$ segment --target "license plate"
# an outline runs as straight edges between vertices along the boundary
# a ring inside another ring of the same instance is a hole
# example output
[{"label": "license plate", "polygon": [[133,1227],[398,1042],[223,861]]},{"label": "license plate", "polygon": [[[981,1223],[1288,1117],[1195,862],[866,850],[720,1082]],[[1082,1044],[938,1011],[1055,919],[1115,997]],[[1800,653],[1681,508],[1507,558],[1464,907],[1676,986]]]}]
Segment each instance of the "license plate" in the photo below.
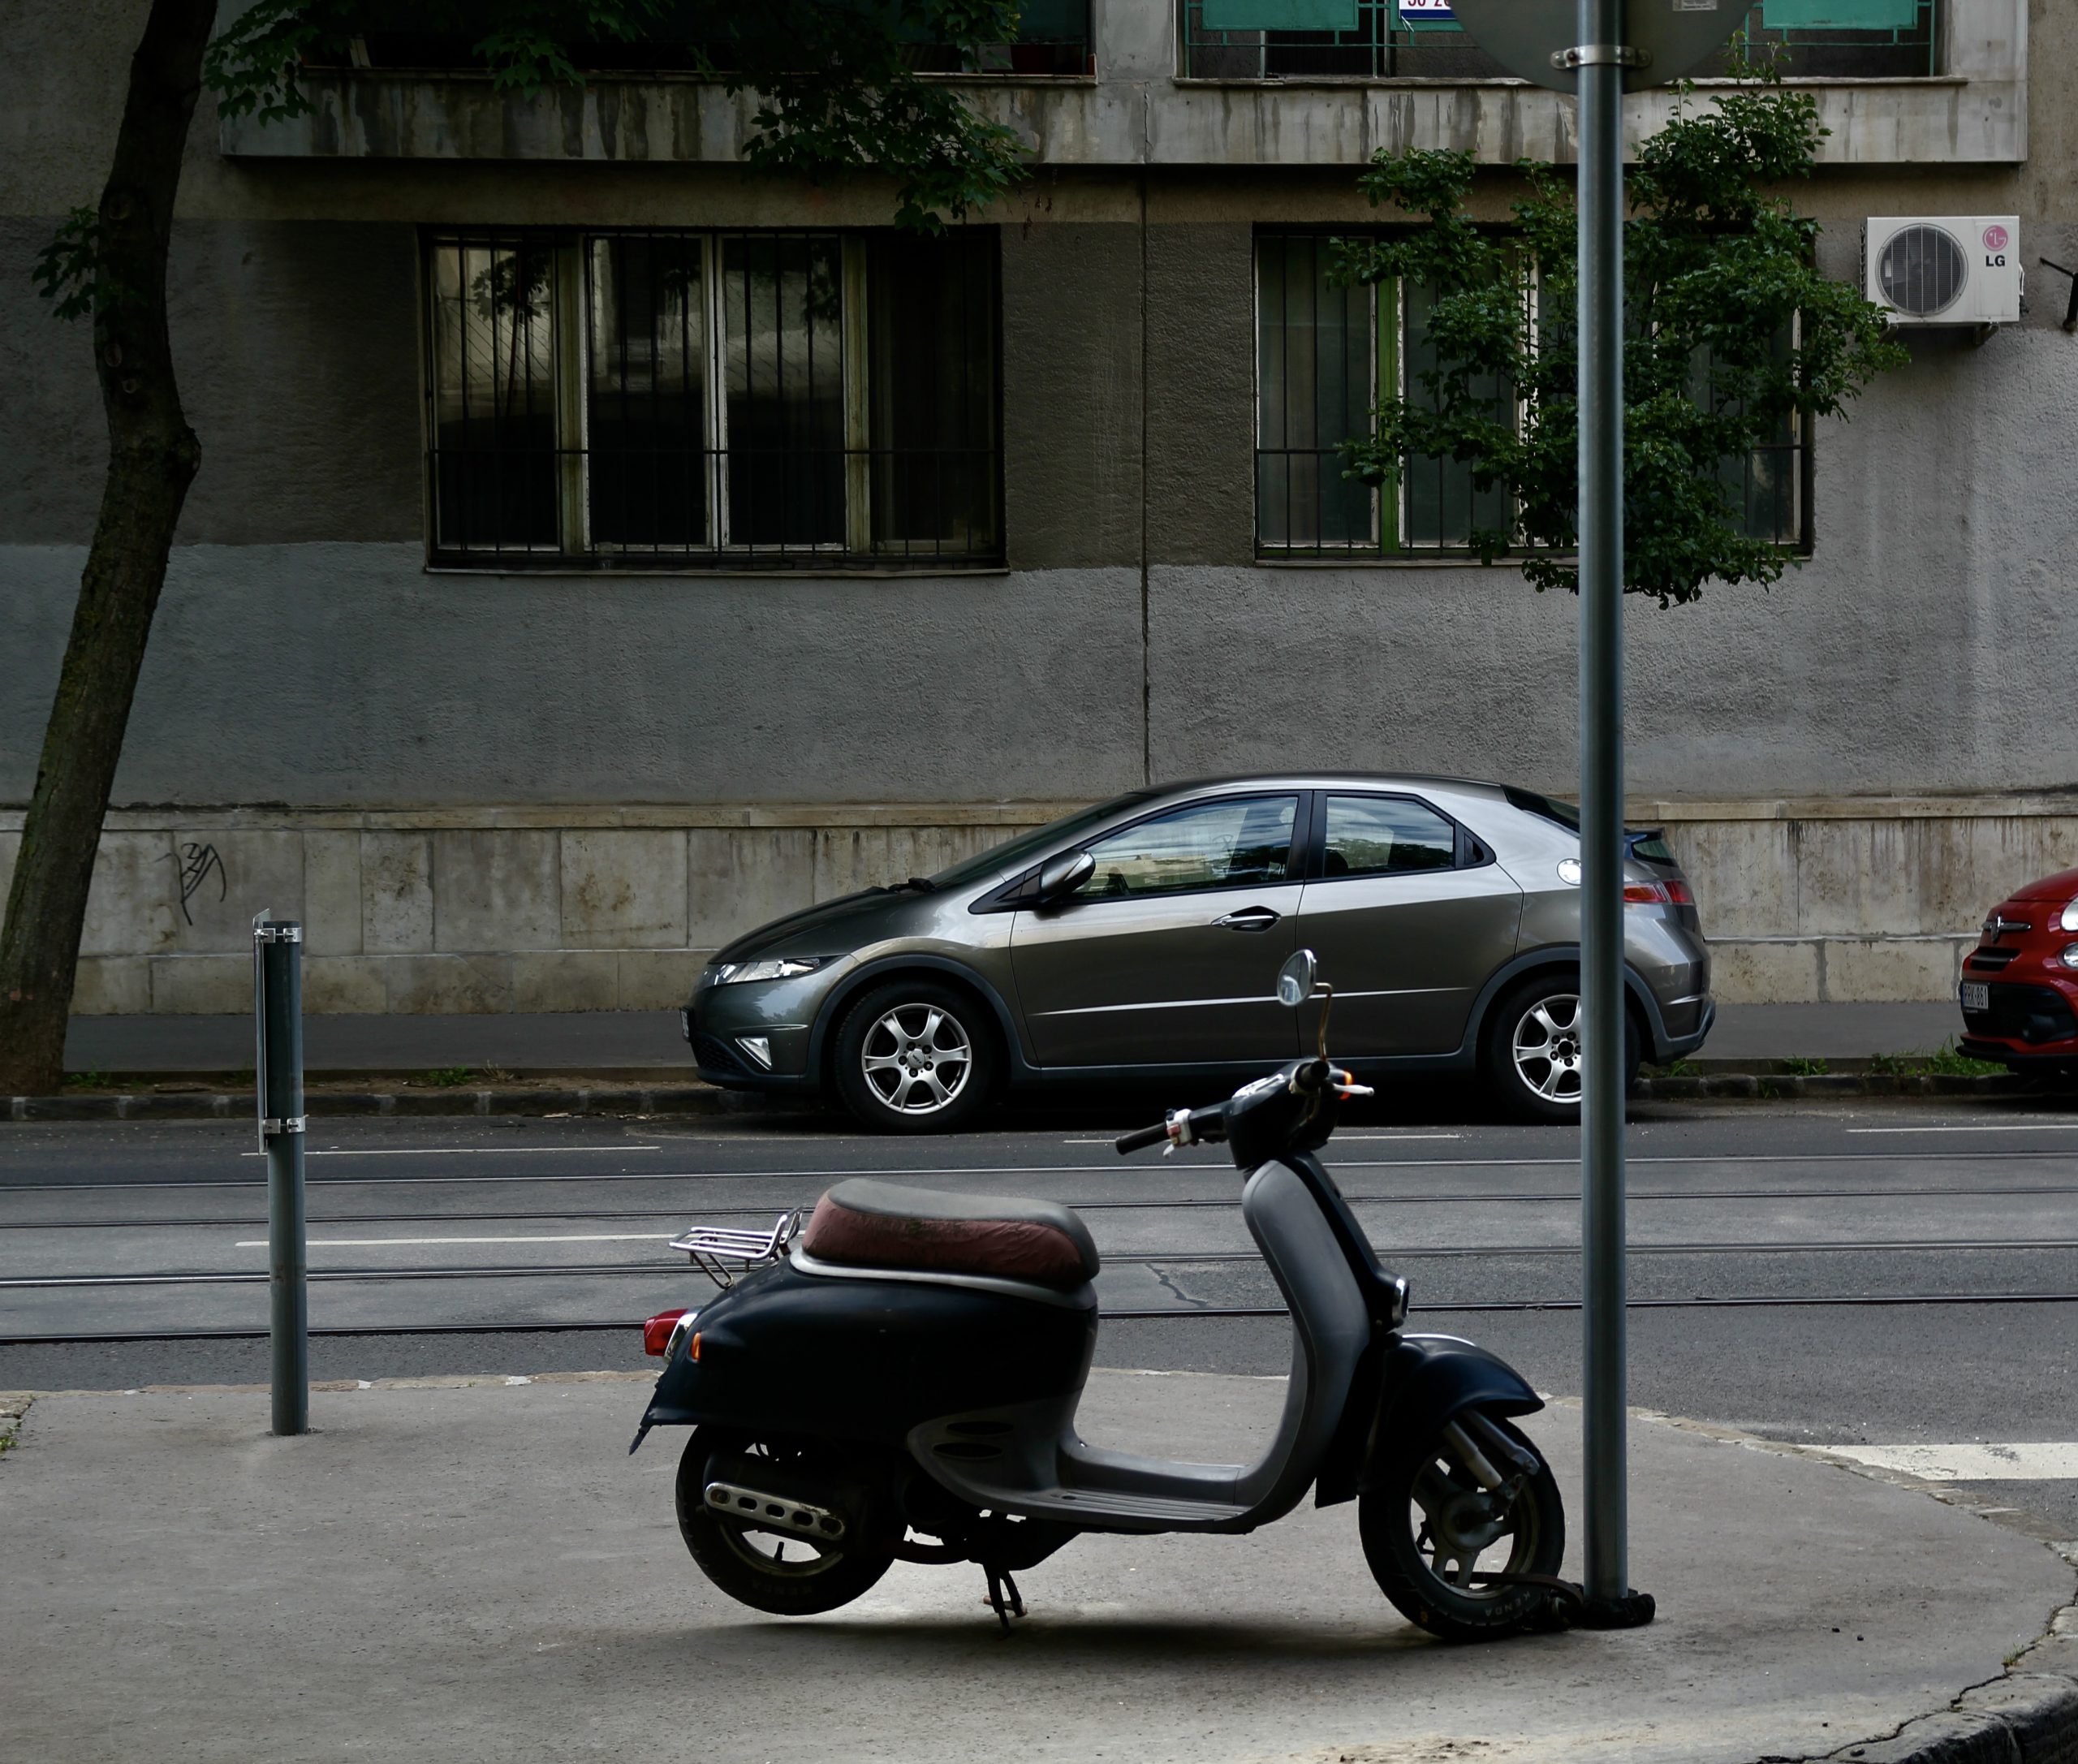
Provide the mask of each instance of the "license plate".
[{"label": "license plate", "polygon": [[1984,982],[1963,982],[1960,988],[1961,1009],[1966,1012],[1981,1012],[1989,1010],[1989,985]]}]

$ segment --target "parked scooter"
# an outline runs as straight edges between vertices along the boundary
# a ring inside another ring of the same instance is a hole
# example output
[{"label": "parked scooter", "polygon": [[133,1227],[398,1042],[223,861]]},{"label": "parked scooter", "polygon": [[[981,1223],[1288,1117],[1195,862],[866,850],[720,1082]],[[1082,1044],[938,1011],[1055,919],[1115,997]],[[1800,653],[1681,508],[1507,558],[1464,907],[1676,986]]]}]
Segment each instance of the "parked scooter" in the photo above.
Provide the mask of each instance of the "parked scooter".
[{"label": "parked scooter", "polygon": [[792,1615],[828,1611],[864,1594],[895,1561],[980,1565],[998,1618],[1024,1614],[1014,1577],[1084,1533],[1248,1533],[1290,1513],[1310,1489],[1318,1506],[1356,1499],[1361,1548],[1377,1585],[1404,1616],[1442,1638],[1475,1641],[1543,1622],[1563,1594],[1563,1512],[1552,1471],[1515,1421],[1543,1406],[1525,1380],[1493,1354],[1454,1336],[1406,1333],[1408,1283],[1386,1270],[1316,1152],[1331,1136],[1342,1100],[1368,1093],[1326,1058],[1329,990],[1303,950],[1279,973],[1278,998],[1291,1008],[1321,998],[1318,1053],[1245,1085],[1222,1105],[1184,1111],[1117,1141],[1118,1151],[1224,1141],[1244,1173],[1241,1212],[1288,1303],[1295,1326],[1291,1369],[1281,1422],[1265,1454],[1252,1465],[1171,1463],[1089,1444],[1075,1424],[1097,1334],[1097,1252],[1084,1223],[1065,1205],[846,1180],[827,1191],[805,1224],[789,1213],[768,1234],[696,1229],[674,1241],[724,1290],[704,1308],[651,1318],[645,1344],[666,1361],[634,1443],[659,1424],[692,1426],[676,1479],[678,1520],[694,1559],[721,1590],[755,1609]]}]

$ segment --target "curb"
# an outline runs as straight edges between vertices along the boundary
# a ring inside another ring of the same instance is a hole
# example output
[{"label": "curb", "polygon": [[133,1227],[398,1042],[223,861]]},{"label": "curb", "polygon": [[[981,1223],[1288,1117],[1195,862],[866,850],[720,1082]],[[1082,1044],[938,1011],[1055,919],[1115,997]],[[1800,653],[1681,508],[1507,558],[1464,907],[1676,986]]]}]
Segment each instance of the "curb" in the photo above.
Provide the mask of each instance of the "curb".
[{"label": "curb", "polygon": [[[305,1091],[305,1117],[541,1116],[606,1115],[718,1115],[740,1111],[746,1104],[732,1093],[707,1085],[596,1085],[567,1088],[401,1089],[394,1091]],[[254,1093],[197,1091],[127,1093],[10,1098],[5,1119],[16,1122],[50,1122],[249,1119],[257,1113]]]},{"label": "curb", "polygon": [[1770,1100],[1852,1097],[2014,1098],[2045,1093],[2024,1079],[2007,1073],[1974,1076],[1922,1072],[1916,1073],[1831,1072],[1809,1075],[1724,1072],[1676,1076],[1660,1073],[1640,1076],[1629,1093],[1634,1100],[1672,1101],[1710,1099]]}]

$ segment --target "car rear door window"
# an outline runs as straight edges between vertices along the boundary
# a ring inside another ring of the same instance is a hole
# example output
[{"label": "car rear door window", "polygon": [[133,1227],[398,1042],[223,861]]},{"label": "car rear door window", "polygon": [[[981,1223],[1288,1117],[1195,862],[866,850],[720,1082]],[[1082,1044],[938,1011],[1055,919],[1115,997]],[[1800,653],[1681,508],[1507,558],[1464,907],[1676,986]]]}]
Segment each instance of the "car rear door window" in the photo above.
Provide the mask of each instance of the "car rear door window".
[{"label": "car rear door window", "polygon": [[1455,826],[1441,813],[1410,798],[1330,795],[1326,799],[1322,874],[1325,879],[1347,877],[1385,875],[1451,869],[1456,865],[1457,839]]},{"label": "car rear door window", "polygon": [[1298,800],[1296,795],[1203,800],[1137,823],[1088,847],[1095,865],[1091,878],[1076,891],[1077,898],[1132,897],[1284,882],[1290,877],[1290,855]]}]

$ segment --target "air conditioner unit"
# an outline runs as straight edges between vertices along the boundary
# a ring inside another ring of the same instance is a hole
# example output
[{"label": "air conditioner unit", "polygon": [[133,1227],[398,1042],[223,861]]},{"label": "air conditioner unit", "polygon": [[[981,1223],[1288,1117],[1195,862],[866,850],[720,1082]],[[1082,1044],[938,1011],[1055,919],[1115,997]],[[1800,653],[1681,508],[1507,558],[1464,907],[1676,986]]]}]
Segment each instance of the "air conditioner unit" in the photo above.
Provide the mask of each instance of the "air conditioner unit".
[{"label": "air conditioner unit", "polygon": [[1940,217],[1869,217],[1863,225],[1863,277],[1865,297],[1888,311],[1896,326],[1977,326],[2019,321],[2023,286],[2016,216]]}]

